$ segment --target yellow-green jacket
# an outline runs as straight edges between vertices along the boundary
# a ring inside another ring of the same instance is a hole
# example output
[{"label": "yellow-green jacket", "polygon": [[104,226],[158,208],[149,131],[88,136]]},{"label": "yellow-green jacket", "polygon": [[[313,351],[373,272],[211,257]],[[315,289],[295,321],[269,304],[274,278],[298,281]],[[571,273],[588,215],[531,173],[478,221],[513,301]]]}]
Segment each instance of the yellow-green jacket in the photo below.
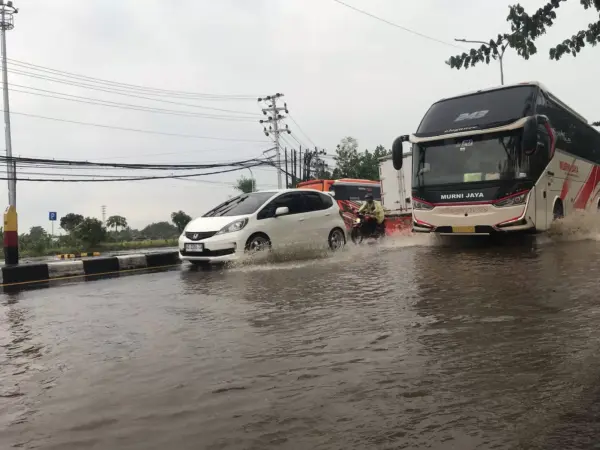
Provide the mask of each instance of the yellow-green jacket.
[{"label": "yellow-green jacket", "polygon": [[364,202],[362,206],[359,208],[358,213],[374,215],[376,219],[378,224],[380,224],[384,221],[385,217],[385,213],[381,203],[377,201],[373,201],[370,206],[368,202]]}]

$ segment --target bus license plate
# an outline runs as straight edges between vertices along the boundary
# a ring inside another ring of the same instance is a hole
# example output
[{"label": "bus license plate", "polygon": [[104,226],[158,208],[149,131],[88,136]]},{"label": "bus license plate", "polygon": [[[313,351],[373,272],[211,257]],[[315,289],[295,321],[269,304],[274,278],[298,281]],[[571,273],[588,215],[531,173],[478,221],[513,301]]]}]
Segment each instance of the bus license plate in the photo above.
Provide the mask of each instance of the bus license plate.
[{"label": "bus license plate", "polygon": [[185,250],[191,252],[203,252],[204,250],[204,244],[185,244]]},{"label": "bus license plate", "polygon": [[473,226],[459,226],[457,227],[452,227],[453,234],[454,233],[475,233],[475,227]]}]

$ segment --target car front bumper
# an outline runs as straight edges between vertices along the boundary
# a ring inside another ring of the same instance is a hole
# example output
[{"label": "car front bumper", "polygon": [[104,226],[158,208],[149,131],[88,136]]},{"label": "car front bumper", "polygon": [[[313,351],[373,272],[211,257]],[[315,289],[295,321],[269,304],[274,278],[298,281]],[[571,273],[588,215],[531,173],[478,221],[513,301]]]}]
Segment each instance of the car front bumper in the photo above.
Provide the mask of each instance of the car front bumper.
[{"label": "car front bumper", "polygon": [[[179,239],[178,243],[180,258],[184,261],[193,261],[217,263],[233,261],[239,258],[244,251],[244,245],[241,239],[239,233],[227,233],[229,234],[216,235],[207,239],[196,241],[191,240],[182,235]],[[186,251],[186,244],[203,244],[204,248],[202,252],[196,251]]]}]

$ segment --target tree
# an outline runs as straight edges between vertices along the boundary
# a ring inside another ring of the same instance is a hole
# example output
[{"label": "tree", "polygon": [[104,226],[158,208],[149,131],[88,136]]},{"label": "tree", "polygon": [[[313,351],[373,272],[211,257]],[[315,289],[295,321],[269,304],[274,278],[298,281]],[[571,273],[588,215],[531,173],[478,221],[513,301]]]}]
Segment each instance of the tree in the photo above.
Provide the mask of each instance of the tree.
[{"label": "tree", "polygon": [[168,222],[159,222],[150,224],[141,231],[141,236],[152,239],[170,239],[176,237],[180,234],[178,228]]},{"label": "tree", "polygon": [[177,212],[173,212],[171,215],[171,219],[173,223],[177,228],[179,233],[182,233],[186,226],[192,219],[192,218],[181,210]]},{"label": "tree", "polygon": [[391,152],[380,145],[372,152],[366,150],[362,153],[358,151],[358,142],[353,137],[346,137],[338,144],[334,158],[337,166],[332,172],[331,177],[335,179],[340,178],[355,178],[373,180],[379,180],[379,159],[384,156],[389,155]]},{"label": "tree", "polygon": [[596,121],[598,122],[594,122],[593,121],[592,126],[599,127],[600,127],[600,121]]},{"label": "tree", "polygon": [[[539,9],[532,15],[527,14],[522,6],[518,4],[509,7],[509,13],[507,20],[511,25],[511,33],[499,34],[496,39],[490,39],[489,44],[483,45],[478,49],[472,49],[467,53],[451,57],[449,62],[451,67],[456,69],[472,67],[481,62],[490,63],[491,59],[497,59],[503,46],[506,45],[516,50],[519,55],[527,60],[533,55],[537,53],[537,48],[534,43],[541,36],[553,25],[557,16],[556,11],[565,0],[551,0],[545,6]],[[570,54],[575,57],[585,46],[587,41],[592,47],[600,43],[600,20],[590,24],[588,28],[577,32],[577,33],[549,50],[549,57],[553,60],[558,60],[565,54]],[[600,0],[580,0],[581,5],[586,9],[593,8],[600,12]]]},{"label": "tree", "polygon": [[29,233],[29,237],[34,241],[47,240],[49,236],[48,235],[48,234],[44,228],[40,226],[33,226],[35,227],[31,227]]},{"label": "tree", "polygon": [[127,227],[127,221],[125,217],[117,215],[113,215],[108,218],[106,222],[106,226],[109,227],[114,227],[115,231],[116,233],[118,228],[119,228],[123,229]]},{"label": "tree", "polygon": [[250,178],[243,176],[242,176],[237,180],[235,188],[243,193],[247,193],[254,192],[256,188],[256,182],[254,178]]},{"label": "tree", "polygon": [[79,214],[70,213],[60,218],[60,225],[66,232],[72,233],[79,224],[84,220],[83,216]]},{"label": "tree", "polygon": [[77,238],[81,240],[87,247],[92,247],[102,242],[106,239],[106,230],[101,221],[95,218],[86,217],[77,227],[74,232]]}]

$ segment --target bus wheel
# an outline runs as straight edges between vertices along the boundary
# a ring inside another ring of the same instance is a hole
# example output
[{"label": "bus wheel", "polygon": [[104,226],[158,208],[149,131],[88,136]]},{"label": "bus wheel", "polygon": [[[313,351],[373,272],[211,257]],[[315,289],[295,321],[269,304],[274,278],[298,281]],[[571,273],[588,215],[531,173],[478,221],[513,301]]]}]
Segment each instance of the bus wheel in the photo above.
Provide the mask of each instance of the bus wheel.
[{"label": "bus wheel", "polygon": [[553,212],[553,220],[558,220],[564,218],[564,212],[563,205],[561,200],[557,200],[554,205]]}]

